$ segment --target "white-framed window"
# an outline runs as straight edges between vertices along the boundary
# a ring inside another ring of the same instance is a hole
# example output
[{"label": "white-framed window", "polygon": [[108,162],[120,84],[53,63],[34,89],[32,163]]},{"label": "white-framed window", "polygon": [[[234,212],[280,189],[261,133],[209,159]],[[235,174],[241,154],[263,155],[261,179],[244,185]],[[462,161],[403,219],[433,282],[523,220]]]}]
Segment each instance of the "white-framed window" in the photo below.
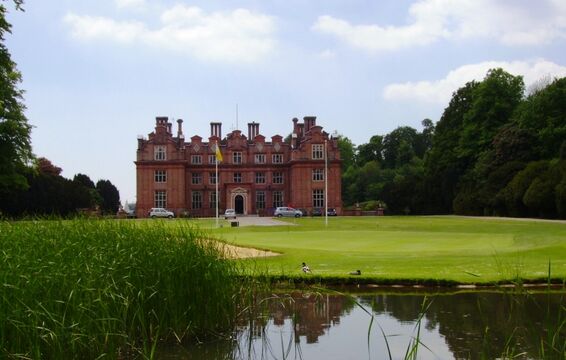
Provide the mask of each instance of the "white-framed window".
[{"label": "white-framed window", "polygon": [[202,156],[200,155],[191,155],[191,163],[194,164],[202,164]]},{"label": "white-framed window", "polygon": [[233,152],[232,157],[232,163],[235,164],[241,164],[242,162],[242,152]]},{"label": "white-framed window", "polygon": [[256,172],[255,175],[255,183],[258,184],[265,184],[266,182],[266,177],[264,172]]},{"label": "white-framed window", "polygon": [[324,145],[322,144],[313,144],[312,147],[312,158],[313,160],[317,160],[324,159]]},{"label": "white-framed window", "polygon": [[202,207],[202,192],[200,191],[193,191],[192,194],[192,209],[201,209]]},{"label": "white-framed window", "polygon": [[167,174],[166,170],[155,170],[154,173],[154,181],[157,183],[165,183],[167,180]]},{"label": "white-framed window", "polygon": [[212,154],[211,156],[209,153],[208,158],[208,164],[215,164],[216,162],[216,155]]},{"label": "white-framed window", "polygon": [[202,174],[200,173],[192,173],[192,179],[191,183],[194,185],[198,185],[202,183]]},{"label": "white-framed window", "polygon": [[267,161],[266,160],[265,154],[255,154],[254,161],[255,159],[255,164],[263,164]]},{"label": "white-framed window", "polygon": [[154,147],[154,160],[165,160],[167,159],[166,152],[166,146],[162,145],[159,145]]},{"label": "white-framed window", "polygon": [[272,163],[277,164],[279,163],[283,163],[283,154],[272,154]]},{"label": "white-framed window", "polygon": [[263,191],[257,191],[256,194],[256,209],[259,210],[265,209],[265,192]]},{"label": "white-framed window", "polygon": [[238,172],[237,172],[233,174],[233,182],[236,183],[241,183],[242,181],[242,174]]},{"label": "white-framed window", "polygon": [[312,203],[314,208],[320,208],[324,207],[324,190],[322,189],[314,189],[312,192]]},{"label": "white-framed window", "polygon": [[273,191],[272,195],[273,205],[274,208],[278,207],[282,207],[284,202],[284,196],[283,191]]},{"label": "white-framed window", "polygon": [[283,177],[283,173],[281,172],[273,172],[272,177],[272,183],[275,184],[283,184],[284,182]]},{"label": "white-framed window", "polygon": [[216,193],[217,195],[216,191],[211,191],[209,194],[209,202],[211,210],[216,208],[216,198],[217,200]]},{"label": "white-framed window", "polygon": [[216,172],[210,172],[209,175],[209,184],[214,185],[216,184],[217,179]]},{"label": "white-framed window", "polygon": [[315,181],[324,181],[324,169],[313,169],[312,172],[312,180]]},{"label": "white-framed window", "polygon": [[162,190],[156,190],[154,193],[154,207],[159,208],[166,208],[167,206],[167,195],[166,191]]}]

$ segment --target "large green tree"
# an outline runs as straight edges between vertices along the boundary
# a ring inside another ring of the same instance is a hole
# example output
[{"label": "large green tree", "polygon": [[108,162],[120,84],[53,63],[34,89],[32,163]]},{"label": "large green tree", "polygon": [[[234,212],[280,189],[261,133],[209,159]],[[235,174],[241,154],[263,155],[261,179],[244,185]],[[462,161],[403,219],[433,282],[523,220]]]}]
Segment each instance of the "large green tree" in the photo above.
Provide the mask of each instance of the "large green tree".
[{"label": "large green tree", "polygon": [[547,86],[537,91],[530,95],[518,110],[516,118],[519,125],[531,134],[536,138],[536,143],[531,148],[531,152],[539,158],[549,159],[558,157],[562,145],[566,139],[566,76],[565,78],[557,79]]},{"label": "large green tree", "polygon": [[101,209],[104,214],[116,214],[119,208],[120,204],[120,198],[119,193],[116,187],[108,180],[99,180],[96,184],[96,188],[99,194],[102,199],[101,205]]},{"label": "large green tree", "polygon": [[[25,189],[28,185],[26,175],[26,169],[33,157],[30,138],[31,128],[24,114],[25,106],[23,102],[23,91],[17,87],[21,81],[21,73],[17,70],[16,63],[12,60],[9,52],[5,44],[5,35],[11,32],[11,26],[6,19],[6,6],[0,2],[0,199],[18,189]],[[21,5],[22,1],[15,0],[15,5],[18,10]]]},{"label": "large green tree", "polygon": [[383,163],[383,154],[382,156],[383,148],[383,136],[379,135],[373,135],[368,143],[359,145],[357,148],[357,153],[356,160],[357,164],[361,167],[366,163],[371,161],[375,161],[379,163]]},{"label": "large green tree", "polygon": [[74,176],[73,181],[86,187],[90,189],[95,189],[95,185],[88,175],[80,173],[79,173]]},{"label": "large green tree", "polygon": [[419,137],[417,132],[418,131],[411,127],[406,126],[402,127],[399,127],[394,130],[385,136],[383,140],[383,152],[384,168],[394,168],[399,167],[411,161],[412,157],[416,155],[415,148]]},{"label": "large green tree", "polygon": [[340,155],[342,162],[341,166],[342,172],[346,171],[349,167],[354,165],[355,158],[355,146],[349,138],[341,135],[338,135],[338,147],[340,151]]},{"label": "large green tree", "polygon": [[425,188],[427,193],[429,212],[434,213],[452,213],[452,203],[456,194],[458,183],[466,168],[465,164],[460,160],[456,151],[463,131],[464,123],[464,117],[473,106],[475,91],[478,86],[477,82],[473,81],[466,84],[453,93],[452,97],[436,126],[432,140],[432,147],[425,159]]},{"label": "large green tree", "polygon": [[464,115],[462,132],[457,149],[458,157],[470,166],[478,159],[482,152],[491,148],[493,138],[502,126],[509,122],[515,110],[522,100],[524,92],[524,84],[521,76],[514,76],[499,68],[490,70],[487,75],[474,91],[474,96],[471,107]]}]

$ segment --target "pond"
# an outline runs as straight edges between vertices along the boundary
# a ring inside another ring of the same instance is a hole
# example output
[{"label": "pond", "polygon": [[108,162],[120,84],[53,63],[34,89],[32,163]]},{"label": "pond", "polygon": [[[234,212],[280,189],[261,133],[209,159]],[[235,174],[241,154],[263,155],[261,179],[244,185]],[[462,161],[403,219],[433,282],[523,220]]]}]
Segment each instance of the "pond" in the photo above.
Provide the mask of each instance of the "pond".
[{"label": "pond", "polygon": [[459,293],[411,294],[389,291],[383,292],[341,294],[313,292],[297,292],[275,295],[264,303],[262,310],[242,321],[236,334],[230,339],[170,349],[162,349],[157,357],[171,359],[300,359],[310,360],[327,359],[405,359],[416,350],[415,359],[473,359],[516,358],[520,359],[565,358],[566,328],[566,293],[544,293],[465,292]]}]

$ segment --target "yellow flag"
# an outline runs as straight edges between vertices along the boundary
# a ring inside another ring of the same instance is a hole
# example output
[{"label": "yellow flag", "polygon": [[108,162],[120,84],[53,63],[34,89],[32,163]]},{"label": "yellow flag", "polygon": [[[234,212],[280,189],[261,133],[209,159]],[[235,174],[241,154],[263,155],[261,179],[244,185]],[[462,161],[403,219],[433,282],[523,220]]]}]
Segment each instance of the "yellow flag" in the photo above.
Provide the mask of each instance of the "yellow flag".
[{"label": "yellow flag", "polygon": [[223,160],[222,154],[219,147],[218,142],[216,142],[215,151],[216,159],[218,162],[222,162]]}]

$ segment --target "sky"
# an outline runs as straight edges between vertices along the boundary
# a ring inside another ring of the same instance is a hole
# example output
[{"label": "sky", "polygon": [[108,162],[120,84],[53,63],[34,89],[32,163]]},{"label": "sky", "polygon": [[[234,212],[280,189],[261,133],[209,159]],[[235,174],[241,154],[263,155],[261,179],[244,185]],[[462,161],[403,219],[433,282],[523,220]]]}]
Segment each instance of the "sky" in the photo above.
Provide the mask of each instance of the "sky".
[{"label": "sky", "polygon": [[566,76],[566,0],[233,0],[229,1],[139,0],[25,0],[25,12],[15,11],[10,2],[3,2],[9,9],[8,19],[14,28],[5,41],[24,78],[20,86],[25,92],[26,116],[33,127],[32,140],[34,155],[47,158],[63,169],[63,176],[71,178],[78,173],[88,174],[93,181],[108,179],[119,189],[122,202],[135,202],[136,186],[135,165],[137,138],[153,131],[156,116],[168,116],[173,120],[182,119],[185,138],[198,134],[206,139],[210,134],[210,121],[223,122],[223,136],[237,127],[247,134],[247,122],[260,122],[260,133],[268,138],[277,134],[285,136],[291,132],[293,117],[317,116],[317,123],[330,133],[336,132],[351,139],[355,145],[367,143],[372,135],[384,135],[400,126],[410,126],[420,130],[423,118],[438,121],[453,92],[467,82],[482,79],[490,68],[500,67],[513,74],[523,76],[527,90],[544,79]]}]

